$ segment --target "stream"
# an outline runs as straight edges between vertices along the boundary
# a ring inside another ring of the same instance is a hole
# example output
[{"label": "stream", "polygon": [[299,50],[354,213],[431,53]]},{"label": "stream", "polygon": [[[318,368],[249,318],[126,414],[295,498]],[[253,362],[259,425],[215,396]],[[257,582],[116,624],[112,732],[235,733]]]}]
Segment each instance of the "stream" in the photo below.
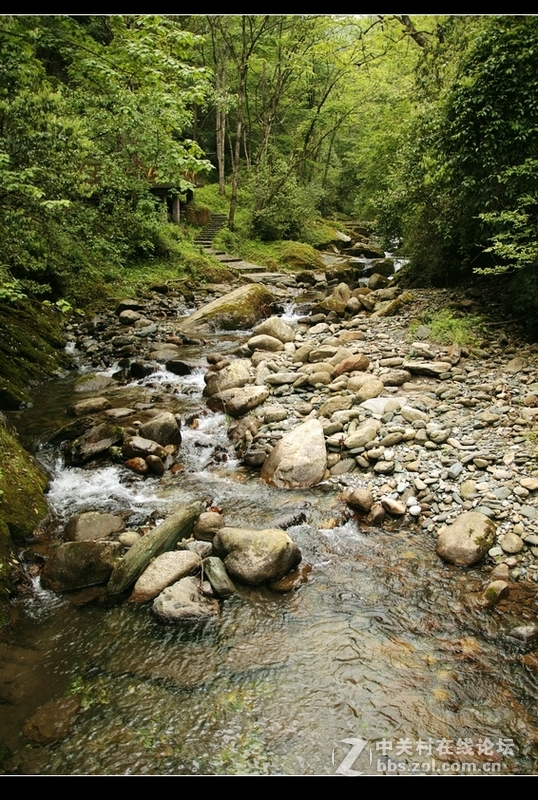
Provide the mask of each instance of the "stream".
[{"label": "stream", "polygon": [[[417,525],[366,528],[346,510],[338,486],[328,481],[308,490],[282,491],[265,485],[257,472],[240,465],[228,438],[224,414],[208,412],[201,394],[208,349],[226,352],[249,337],[246,332],[212,335],[209,344],[185,346],[183,359],[196,368],[190,376],[178,376],[162,370],[106,395],[116,406],[128,405],[133,397],[172,394],[184,419],[181,472],[160,477],[141,477],[118,465],[65,468],[58,452],[44,442],[65,420],[65,407],[72,399],[73,374],[35,389],[32,407],[12,415],[13,422],[52,475],[47,499],[60,522],[83,510],[129,512],[128,528],[159,522],[180,505],[198,499],[222,509],[228,526],[271,527],[274,518],[301,513],[302,523],[287,528],[311,568],[308,581],[295,591],[280,595],[265,587],[238,586],[239,592],[224,601],[218,621],[193,629],[161,624],[152,614],[151,605],[75,606],[65,597],[41,589],[38,578],[18,606],[18,623],[0,634],[0,671],[4,688],[0,700],[0,731],[5,752],[4,771],[11,774],[253,775],[430,774],[533,774],[536,770],[538,677],[523,649],[506,635],[509,626],[522,620],[496,610],[477,611],[465,598],[485,585],[482,566],[463,570],[443,564]],[[22,725],[43,703],[73,693],[82,703],[69,735],[52,745],[27,744]]]}]

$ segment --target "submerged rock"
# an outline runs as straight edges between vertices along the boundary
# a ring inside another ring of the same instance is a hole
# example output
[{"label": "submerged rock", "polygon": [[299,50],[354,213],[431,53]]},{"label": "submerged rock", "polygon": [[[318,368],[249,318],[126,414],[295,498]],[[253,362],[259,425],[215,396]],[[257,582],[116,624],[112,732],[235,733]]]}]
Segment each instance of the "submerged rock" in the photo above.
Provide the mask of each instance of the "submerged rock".
[{"label": "submerged rock", "polygon": [[49,701],[37,710],[35,714],[26,721],[23,727],[23,734],[31,741],[43,745],[52,744],[66,737],[70,732],[73,718],[80,708],[81,702],[77,696],[72,696]]}]

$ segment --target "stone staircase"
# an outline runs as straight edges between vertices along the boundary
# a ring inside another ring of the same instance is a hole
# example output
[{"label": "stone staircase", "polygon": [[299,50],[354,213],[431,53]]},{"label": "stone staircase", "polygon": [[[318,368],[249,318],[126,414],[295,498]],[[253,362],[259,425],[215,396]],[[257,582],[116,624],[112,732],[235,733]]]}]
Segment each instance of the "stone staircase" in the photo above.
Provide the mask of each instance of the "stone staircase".
[{"label": "stone staircase", "polygon": [[205,248],[211,248],[214,239],[217,234],[227,223],[227,216],[223,214],[212,214],[209,221],[195,239],[194,243]]},{"label": "stone staircase", "polygon": [[275,283],[282,280],[284,276],[280,273],[271,273],[263,266],[244,261],[241,258],[232,256],[224,252],[213,249],[213,241],[218,232],[227,224],[227,217],[223,214],[212,214],[210,220],[204,227],[198,236],[194,239],[195,244],[202,247],[222,263],[228,265],[232,269],[237,271],[246,277],[250,282]]}]

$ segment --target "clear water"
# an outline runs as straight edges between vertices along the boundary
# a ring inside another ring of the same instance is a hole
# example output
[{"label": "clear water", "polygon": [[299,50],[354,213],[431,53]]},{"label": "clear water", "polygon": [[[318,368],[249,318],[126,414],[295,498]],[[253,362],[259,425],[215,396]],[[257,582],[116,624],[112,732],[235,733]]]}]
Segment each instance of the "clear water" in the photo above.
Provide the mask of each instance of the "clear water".
[{"label": "clear water", "polygon": [[[160,372],[142,381],[144,391],[172,393],[191,422],[183,428],[182,473],[143,480],[119,466],[67,470],[56,455],[40,449],[52,472],[49,499],[60,519],[86,509],[131,510],[134,515],[163,518],[170,508],[198,497],[222,508],[228,524],[267,528],[275,517],[302,511],[307,522],[289,529],[311,568],[306,584],[284,596],[264,588],[239,587],[239,593],[223,603],[219,620],[191,630],[161,624],[152,616],[150,606],[75,607],[65,598],[43,590],[35,578],[34,589],[19,605],[19,622],[0,637],[0,740],[8,751],[2,762],[5,772],[33,774],[347,774],[455,773],[535,774],[537,754],[537,657],[518,648],[506,635],[510,628],[536,618],[535,590],[522,588],[495,610],[478,610],[472,598],[483,589],[487,574],[480,567],[463,571],[440,563],[431,541],[419,528],[367,529],[349,516],[336,488],[325,484],[303,492],[283,492],[264,485],[257,475],[239,466],[227,437],[225,416],[208,413],[201,398],[202,372],[183,378]],[[67,737],[54,744],[30,746],[22,731],[24,721],[46,702],[72,693],[80,698],[82,706]],[[34,441],[57,427],[70,394],[69,382],[58,382],[37,393],[33,408],[18,416],[18,425]]]}]

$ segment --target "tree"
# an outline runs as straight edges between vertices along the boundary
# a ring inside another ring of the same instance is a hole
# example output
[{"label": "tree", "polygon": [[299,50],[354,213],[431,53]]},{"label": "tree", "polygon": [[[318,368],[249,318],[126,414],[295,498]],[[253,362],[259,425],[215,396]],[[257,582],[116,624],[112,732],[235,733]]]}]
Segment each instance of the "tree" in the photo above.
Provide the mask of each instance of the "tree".
[{"label": "tree", "polygon": [[407,251],[412,259],[411,274],[414,280],[430,280],[447,283],[477,271],[504,271],[508,268],[538,265],[538,93],[538,18],[513,16],[451,18],[440,25],[436,44],[422,62],[418,85],[421,107],[402,153],[402,166],[394,181],[392,210],[399,222]]},{"label": "tree", "polygon": [[124,16],[110,17],[3,17],[0,21],[0,204],[5,234],[0,245],[0,261],[4,273],[21,281],[21,287],[34,292],[63,292],[68,284],[89,287],[106,265],[117,265],[139,252],[151,252],[155,246],[159,218],[148,188],[155,182],[184,187],[191,185],[187,175],[209,167],[198,145],[188,138],[192,105],[202,99],[207,84],[204,72],[185,63],[196,39],[172,21],[157,17]]}]

